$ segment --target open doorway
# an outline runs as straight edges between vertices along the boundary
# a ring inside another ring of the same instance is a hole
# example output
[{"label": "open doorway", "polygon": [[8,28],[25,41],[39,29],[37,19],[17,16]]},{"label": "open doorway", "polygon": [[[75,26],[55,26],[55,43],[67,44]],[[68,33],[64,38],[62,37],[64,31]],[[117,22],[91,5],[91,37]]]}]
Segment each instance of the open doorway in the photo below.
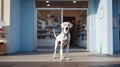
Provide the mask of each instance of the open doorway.
[{"label": "open doorway", "polygon": [[70,30],[71,37],[70,46],[71,47],[75,42],[75,36],[74,38],[75,34],[74,31],[75,33],[75,22],[76,18],[71,16],[64,16],[63,18],[63,22],[69,22],[73,24],[73,26]]},{"label": "open doorway", "polygon": [[[71,38],[72,36],[70,43],[70,49],[87,49],[87,14],[88,2],[86,1],[78,1],[76,5],[75,5],[70,1],[64,1],[65,2],[63,3],[63,1],[62,1],[52,1],[49,3],[53,4],[48,7],[44,1],[36,1],[37,15],[36,14],[37,20],[37,38],[36,36],[37,40],[37,50],[52,49],[54,48],[54,44],[55,38],[54,38],[52,29],[54,28],[57,34],[58,35],[61,31],[60,23],[61,24],[63,22],[67,21],[72,23],[73,25],[72,29],[70,30]],[[68,4],[71,4],[71,3],[75,6],[71,6]],[[44,5],[39,5],[42,3]],[[63,4],[65,3],[67,4]]]},{"label": "open doorway", "polygon": [[72,23],[73,25],[73,27],[70,31],[71,36],[70,47],[72,48],[83,49],[87,49],[87,10],[64,10],[63,13],[63,20],[64,22],[67,21]]}]

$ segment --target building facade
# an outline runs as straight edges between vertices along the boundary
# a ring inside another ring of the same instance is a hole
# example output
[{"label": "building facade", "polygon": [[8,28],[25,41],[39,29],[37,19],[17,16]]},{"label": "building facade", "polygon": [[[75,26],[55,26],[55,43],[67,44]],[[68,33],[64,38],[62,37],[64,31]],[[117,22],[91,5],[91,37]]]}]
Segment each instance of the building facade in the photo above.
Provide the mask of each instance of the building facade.
[{"label": "building facade", "polygon": [[[37,42],[37,30],[36,32],[37,25],[37,21],[36,23],[37,18],[36,18],[38,14],[37,13],[39,10],[39,8],[42,12],[42,9],[47,10],[56,10],[56,8],[48,7],[50,8],[45,7],[41,9],[41,7],[37,8],[36,5],[38,1],[45,1],[43,0],[0,0],[0,3],[5,3],[0,5],[1,7],[0,18],[4,18],[0,20],[3,21],[4,21],[6,25],[7,29],[8,37],[7,35],[8,42],[7,53],[25,52],[32,52],[36,50]],[[87,39],[86,43],[87,47],[86,50],[91,51],[97,52],[101,52],[103,54],[111,54],[120,53],[120,49],[119,38],[120,40],[119,33],[119,11],[120,13],[119,8],[120,3],[119,0],[76,0],[79,1],[87,1],[88,5],[87,9],[81,9],[87,11]],[[64,10],[68,11],[64,8],[57,8],[57,10],[60,10],[61,19],[63,16],[63,14],[61,14]],[[69,2],[73,0],[68,0]],[[50,0],[51,3],[52,0]],[[60,20],[63,21],[63,19]],[[80,8],[79,11],[81,10]],[[63,0],[59,0],[61,1]],[[68,10],[70,10],[69,8]],[[3,1],[5,2],[2,2]]]}]

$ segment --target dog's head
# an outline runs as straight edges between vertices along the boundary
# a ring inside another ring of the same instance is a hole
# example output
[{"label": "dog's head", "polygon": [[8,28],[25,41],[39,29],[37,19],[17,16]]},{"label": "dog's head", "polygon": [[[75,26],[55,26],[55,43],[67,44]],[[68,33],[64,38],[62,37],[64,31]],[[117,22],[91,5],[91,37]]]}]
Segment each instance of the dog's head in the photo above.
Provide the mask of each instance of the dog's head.
[{"label": "dog's head", "polygon": [[72,28],[73,24],[72,24],[69,22],[63,22],[61,25],[62,30],[63,28],[64,33],[68,34],[66,33],[68,33],[70,28]]}]

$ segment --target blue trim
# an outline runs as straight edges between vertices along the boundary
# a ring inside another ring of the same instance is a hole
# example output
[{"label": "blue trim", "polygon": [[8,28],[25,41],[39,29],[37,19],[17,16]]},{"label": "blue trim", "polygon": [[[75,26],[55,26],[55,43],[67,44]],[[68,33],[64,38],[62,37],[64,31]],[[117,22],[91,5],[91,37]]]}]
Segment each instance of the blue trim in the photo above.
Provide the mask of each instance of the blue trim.
[{"label": "blue trim", "polygon": [[117,27],[113,28],[113,52],[115,53],[119,53],[120,51],[119,38],[119,13],[118,0],[113,0],[113,19],[115,18],[115,21],[113,20],[113,25],[114,23],[113,27],[115,25]]}]

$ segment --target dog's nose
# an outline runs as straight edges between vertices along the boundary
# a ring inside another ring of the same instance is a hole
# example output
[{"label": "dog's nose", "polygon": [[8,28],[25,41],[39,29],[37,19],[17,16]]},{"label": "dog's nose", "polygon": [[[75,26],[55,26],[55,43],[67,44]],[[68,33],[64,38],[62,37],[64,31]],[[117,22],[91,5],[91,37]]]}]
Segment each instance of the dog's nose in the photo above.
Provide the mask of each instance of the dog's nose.
[{"label": "dog's nose", "polygon": [[70,28],[66,27],[66,31],[67,30]]}]

